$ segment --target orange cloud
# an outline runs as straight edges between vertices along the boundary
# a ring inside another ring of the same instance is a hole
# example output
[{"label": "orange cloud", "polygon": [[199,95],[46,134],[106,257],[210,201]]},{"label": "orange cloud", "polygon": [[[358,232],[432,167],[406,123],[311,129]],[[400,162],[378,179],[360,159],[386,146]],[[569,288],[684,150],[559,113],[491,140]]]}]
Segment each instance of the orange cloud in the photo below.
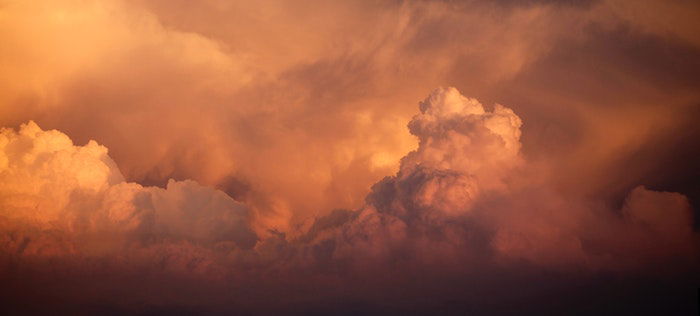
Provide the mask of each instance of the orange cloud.
[{"label": "orange cloud", "polygon": [[[630,270],[644,277],[686,282],[697,261],[698,157],[699,52],[696,33],[697,5],[684,2],[642,1],[342,1],[250,1],[63,0],[55,1],[1,1],[0,14],[0,126],[21,126],[18,131],[4,129],[0,141],[0,202],[3,274],[9,278],[7,289],[32,289],[56,275],[75,280],[85,273],[113,272],[126,280],[111,288],[127,289],[149,277],[206,293],[222,306],[233,306],[221,292],[242,293],[229,284],[239,284],[255,293],[236,302],[241,309],[259,307],[263,296],[289,297],[277,307],[312,296],[284,289],[280,283],[331,289],[349,283],[347,293],[324,291],[328,300],[392,296],[400,286],[419,297],[423,287],[448,292],[459,300],[466,284],[508,284],[544,282],[540,271],[586,280],[597,272],[630,280]],[[131,302],[110,302],[108,306],[137,306],[139,301],[164,303],[188,295],[187,306],[203,306],[213,301],[152,285],[166,296],[124,293]],[[64,293],[84,293],[83,304],[106,298],[105,292],[88,295],[78,287]],[[109,283],[86,277],[83,285]],[[406,275],[425,275],[423,284]]]}]

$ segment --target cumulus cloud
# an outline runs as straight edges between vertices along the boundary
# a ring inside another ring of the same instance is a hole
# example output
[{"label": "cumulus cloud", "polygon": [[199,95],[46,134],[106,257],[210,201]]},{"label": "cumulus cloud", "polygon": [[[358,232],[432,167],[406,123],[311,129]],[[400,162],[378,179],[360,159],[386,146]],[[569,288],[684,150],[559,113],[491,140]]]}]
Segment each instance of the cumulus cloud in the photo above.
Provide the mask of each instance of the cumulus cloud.
[{"label": "cumulus cloud", "polygon": [[178,252],[182,247],[172,247],[180,244],[189,245],[194,249],[201,248],[209,250],[222,249],[229,251],[251,249],[258,239],[249,227],[249,210],[222,192],[202,186],[193,181],[169,181],[166,188],[148,187],[126,182],[114,162],[107,154],[107,148],[91,141],[84,146],[75,146],[68,136],[56,130],[44,131],[31,121],[22,125],[17,132],[11,129],[3,129],[0,136],[0,209],[2,221],[2,248],[5,255],[36,258],[77,256],[94,257],[115,257],[145,249],[162,249],[158,251],[177,251],[162,259],[165,266],[182,265],[184,271],[200,269],[208,257],[191,258]]},{"label": "cumulus cloud", "polygon": [[503,180],[520,161],[519,151],[520,145],[519,141],[521,121],[511,110],[497,104],[492,111],[487,112],[477,100],[464,97],[454,88],[436,90],[420,104],[421,114],[416,115],[408,125],[411,132],[419,138],[419,147],[402,159],[400,169],[396,177],[388,178],[374,186],[374,191],[368,198],[369,203],[389,214],[426,221],[432,214],[439,219],[448,216],[458,217],[472,209],[474,203],[484,191],[497,190],[505,185]]},{"label": "cumulus cloud", "polygon": [[330,2],[313,0],[297,7],[280,0],[254,4],[244,1],[213,1],[175,5],[168,1],[130,1],[108,0],[86,5],[79,1],[9,2],[3,7],[1,35],[5,43],[0,64],[0,124],[13,127],[29,120],[64,131],[81,143],[93,138],[109,147],[127,180],[149,185],[164,185],[169,178],[194,180],[220,189],[249,204],[261,226],[275,225],[278,230],[292,233],[298,223],[334,208],[358,208],[370,185],[398,168],[398,159],[416,143],[403,129],[414,112],[412,104],[436,86],[456,83],[474,88],[491,87],[512,79],[573,33],[560,31],[569,28],[579,29],[585,16],[568,7],[574,18],[563,18],[553,6],[518,6],[511,8],[478,3],[454,3],[438,1],[372,3],[365,1]]},{"label": "cumulus cloud", "polygon": [[[625,42],[607,43],[607,36],[625,28],[648,30],[650,26],[630,18],[646,6],[606,1],[571,6],[543,1],[520,5],[435,1],[395,3],[308,1],[303,10],[279,0],[257,5],[247,2],[213,1],[175,5],[168,1],[102,1],[88,5],[69,0],[31,3],[12,1],[3,6],[1,68],[0,124],[12,127],[29,120],[70,133],[80,143],[93,138],[108,146],[128,181],[164,185],[169,178],[192,179],[216,187],[249,204],[262,226],[271,225],[291,233],[296,224],[333,208],[358,208],[370,185],[398,168],[398,159],[416,143],[403,129],[415,110],[410,106],[437,85],[455,85],[467,93],[516,106],[532,122],[523,128],[534,131],[524,140],[534,154],[546,155],[545,163],[570,168],[585,168],[591,179],[573,181],[573,191],[591,182],[589,190],[599,189],[597,170],[615,167],[610,157],[628,155],[657,137],[630,127],[647,126],[671,131],[687,104],[697,101],[694,76],[677,70],[676,60],[695,60],[680,47],[677,55],[657,51],[639,39],[627,44],[639,55],[629,68],[651,69],[631,79],[626,62],[617,62],[619,54],[627,56]],[[665,25],[671,34],[690,22],[672,24],[677,5],[659,5],[667,13],[649,25]],[[598,77],[615,78],[615,97],[594,83]],[[623,183],[607,191],[628,191],[634,184]],[[576,66],[581,59],[595,63],[599,67]],[[572,57],[568,52],[590,52],[587,58]],[[619,116],[629,117],[629,126],[614,120]],[[658,85],[673,82],[669,90],[659,91]],[[597,104],[609,105],[609,111],[597,111]],[[588,31],[603,29],[605,37]],[[594,69],[606,69],[610,73],[598,74]],[[636,176],[646,177],[643,166]],[[659,160],[650,154],[644,161]]]},{"label": "cumulus cloud", "polygon": [[411,132],[419,138],[419,148],[402,158],[400,172],[375,184],[367,199],[367,205],[358,211],[357,218],[337,228],[335,256],[343,257],[369,253],[389,261],[401,256],[442,261],[459,260],[481,260],[485,257],[504,263],[524,260],[536,265],[558,269],[610,270],[649,269],[648,265],[663,262],[689,266],[697,261],[697,237],[692,231],[692,212],[686,198],[678,193],[656,192],[640,186],[631,191],[622,209],[617,210],[595,205],[589,200],[560,192],[550,183],[540,183],[519,154],[521,120],[513,111],[501,105],[496,105],[490,111],[477,101],[463,96],[454,88],[436,90],[420,104],[421,114],[415,116],[409,124]]},{"label": "cumulus cloud", "polygon": [[[521,120],[510,108],[497,104],[489,108],[451,88],[438,88],[419,104],[420,112],[408,123],[409,131],[419,139],[419,147],[401,159],[399,172],[375,184],[364,205],[356,210],[337,210],[316,218],[300,229],[302,233],[288,235],[268,225],[266,234],[256,235],[250,209],[220,191],[202,186],[192,180],[169,181],[164,189],[126,182],[105,148],[93,141],[76,147],[67,135],[55,130],[44,131],[33,122],[0,132],[0,234],[4,269],[19,266],[42,275],[60,274],[75,278],[85,274],[113,273],[140,278],[184,278],[186,286],[202,287],[201,280],[208,280],[215,289],[235,280],[263,292],[278,289],[284,283],[305,282],[323,287],[344,281],[349,291],[362,290],[368,277],[387,270],[400,279],[422,270],[430,281],[450,275],[472,281],[476,269],[491,269],[479,278],[496,282],[514,282],[501,274],[523,274],[529,267],[581,276],[597,273],[641,274],[647,276],[684,274],[698,262],[698,235],[692,231],[692,212],[686,197],[677,193],[653,191],[640,186],[631,191],[620,210],[611,209],[558,191],[549,183],[532,180],[527,160],[520,155]],[[209,293],[209,299],[220,304],[228,295]],[[155,300],[139,294],[133,294],[133,300]],[[382,287],[391,284],[379,280],[368,283]],[[674,267],[675,272],[657,270],[663,266]],[[45,269],[50,262],[57,262],[59,268]],[[420,291],[413,283],[408,292]]]},{"label": "cumulus cloud", "polygon": [[[385,278],[385,292],[395,293],[394,279],[410,283],[406,266],[427,268],[418,272],[450,271],[446,279],[465,273],[465,263],[498,281],[498,274],[535,267],[550,271],[653,274],[662,270],[685,271],[697,261],[698,161],[700,78],[696,4],[680,1],[363,1],[221,1],[103,0],[9,1],[0,5],[0,126],[15,127],[32,119],[48,131],[28,124],[17,131],[3,130],[0,191],[4,274],[28,277],[39,270],[51,277],[54,265],[82,278],[82,271],[131,271],[136,281],[153,272],[220,280],[286,296],[276,283],[356,285],[356,298],[369,296],[359,283]],[[455,86],[432,92],[416,109],[415,104],[438,86]],[[266,294],[242,299],[259,303]],[[460,285],[479,279],[470,275]],[[37,285],[49,279],[36,275]]]}]

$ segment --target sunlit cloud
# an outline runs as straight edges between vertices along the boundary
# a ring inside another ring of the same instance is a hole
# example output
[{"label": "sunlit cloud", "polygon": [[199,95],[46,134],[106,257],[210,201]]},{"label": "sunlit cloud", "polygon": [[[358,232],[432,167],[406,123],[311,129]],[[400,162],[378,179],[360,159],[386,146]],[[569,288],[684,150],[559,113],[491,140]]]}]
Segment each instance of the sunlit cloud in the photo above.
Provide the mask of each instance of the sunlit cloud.
[{"label": "sunlit cloud", "polygon": [[[694,308],[681,289],[697,286],[698,245],[698,163],[700,59],[697,4],[680,1],[343,1],[249,1],[64,0],[56,1],[0,1],[0,159],[0,275],[7,281],[1,291],[18,303],[6,304],[21,314],[23,303],[38,299],[65,312],[165,313],[182,310],[206,313],[282,313],[296,308],[302,313],[335,313],[344,308],[374,315],[414,310],[429,314],[440,308],[479,314],[507,313],[498,301],[517,303],[524,311],[550,311],[543,302],[561,300],[561,310],[583,310],[565,296],[603,300],[604,292],[631,293],[617,302],[601,303],[600,308],[642,305],[634,296],[655,284],[669,285],[651,290],[664,311]],[[524,283],[536,284],[529,301],[515,292]],[[268,296],[286,297],[269,303]],[[84,289],[105,284],[91,293]]]}]

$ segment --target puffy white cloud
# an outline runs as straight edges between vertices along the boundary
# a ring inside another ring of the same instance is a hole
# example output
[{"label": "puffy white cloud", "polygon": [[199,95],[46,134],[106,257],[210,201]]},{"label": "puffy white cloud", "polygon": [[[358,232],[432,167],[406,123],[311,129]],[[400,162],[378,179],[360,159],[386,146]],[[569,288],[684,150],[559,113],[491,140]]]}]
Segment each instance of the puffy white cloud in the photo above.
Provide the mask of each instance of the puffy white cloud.
[{"label": "puffy white cloud", "polygon": [[464,97],[454,88],[436,90],[420,104],[420,112],[409,124],[410,131],[420,139],[419,147],[403,157],[399,173],[376,184],[367,198],[367,204],[351,217],[346,217],[346,223],[328,226],[327,230],[335,233],[320,234],[315,228],[309,232],[316,245],[334,239],[335,248],[329,250],[338,258],[354,258],[362,267],[367,263],[357,259],[359,253],[389,261],[407,257],[416,262],[431,260],[454,261],[490,258],[507,265],[523,261],[543,267],[559,269],[609,270],[636,269],[663,262],[692,263],[697,259],[697,237],[692,231],[692,213],[686,198],[679,193],[657,192],[638,187],[630,193],[621,211],[601,206],[587,198],[558,191],[553,184],[542,180],[520,155],[520,118],[511,110],[498,104],[490,111],[476,100]]},{"label": "puffy white cloud", "polygon": [[[36,256],[107,256],[117,257],[156,247],[161,252],[174,247],[205,253],[217,249],[233,250],[250,249],[256,245],[257,237],[248,226],[249,216],[247,208],[222,192],[202,186],[193,181],[169,181],[166,188],[148,187],[126,182],[104,147],[93,141],[84,146],[75,146],[65,134],[55,130],[43,131],[33,121],[21,126],[18,132],[4,128],[0,134],[0,236],[3,253]],[[182,257],[174,255],[163,258],[164,262]],[[176,245],[189,245],[184,248]]]},{"label": "puffy white cloud", "polygon": [[492,111],[487,111],[477,100],[464,97],[454,88],[439,88],[420,104],[421,113],[413,117],[409,125],[410,132],[420,139],[419,149],[407,155],[402,162],[401,171],[406,172],[416,165],[439,169],[448,169],[475,175],[485,182],[490,178],[502,173],[517,163],[520,146],[521,120],[512,110],[497,104]]},{"label": "puffy white cloud", "polygon": [[520,163],[519,143],[521,120],[511,110],[497,104],[492,111],[487,111],[477,100],[464,97],[454,88],[441,88],[436,90],[420,104],[421,113],[413,117],[409,125],[410,132],[419,138],[419,147],[403,158],[398,174],[375,185],[374,193],[368,199],[381,210],[388,213],[403,216],[430,216],[425,212],[438,212],[438,216],[459,215],[469,211],[473,203],[484,190],[503,189],[503,180],[510,170]]}]

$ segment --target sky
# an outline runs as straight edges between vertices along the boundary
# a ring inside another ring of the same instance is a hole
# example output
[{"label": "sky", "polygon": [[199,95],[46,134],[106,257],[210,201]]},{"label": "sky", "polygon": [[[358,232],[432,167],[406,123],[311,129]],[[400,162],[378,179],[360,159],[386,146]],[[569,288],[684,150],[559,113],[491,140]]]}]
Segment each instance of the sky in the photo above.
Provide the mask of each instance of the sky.
[{"label": "sky", "polygon": [[193,1],[173,0],[0,0],[0,294],[0,309],[9,314],[283,314],[353,315],[364,314],[474,314],[478,315],[567,314],[697,314],[700,279],[700,38],[700,2],[687,0],[493,1],[405,0]]}]

